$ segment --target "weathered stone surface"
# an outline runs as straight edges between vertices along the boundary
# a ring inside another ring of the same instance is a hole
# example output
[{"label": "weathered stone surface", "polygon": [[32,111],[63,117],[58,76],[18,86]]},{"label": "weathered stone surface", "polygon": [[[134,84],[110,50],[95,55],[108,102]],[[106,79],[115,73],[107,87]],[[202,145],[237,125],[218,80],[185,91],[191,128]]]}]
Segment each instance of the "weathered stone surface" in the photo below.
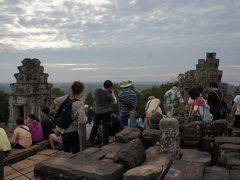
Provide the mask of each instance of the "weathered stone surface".
[{"label": "weathered stone surface", "polygon": [[218,136],[220,137],[215,137],[215,143],[219,145],[227,143],[234,144],[240,144],[240,138],[238,137],[222,137]]},{"label": "weathered stone surface", "polygon": [[213,155],[214,161],[217,161],[215,162],[220,163],[220,158],[219,160],[220,154],[220,145],[225,144],[238,144],[239,146],[240,142],[240,138],[238,137],[215,137],[214,149],[214,153]]},{"label": "weathered stone surface", "polygon": [[146,154],[144,148],[140,139],[134,139],[121,148],[114,158],[114,161],[115,163],[123,165],[124,172],[125,171],[140,165],[146,160]]},{"label": "weathered stone surface", "polygon": [[228,154],[227,154],[225,158],[226,158],[226,166],[229,170],[230,169],[240,170],[240,153],[230,153]]},{"label": "weathered stone surface", "polygon": [[125,173],[124,172],[123,179],[126,180],[151,180],[155,179],[160,178],[161,172],[162,172],[162,168],[161,167],[157,167],[154,165],[152,165],[148,164],[150,165],[145,165],[133,168],[134,169],[131,169]]},{"label": "weathered stone surface", "polygon": [[152,129],[147,129],[145,130],[144,130],[142,134],[143,140],[143,145],[145,149],[150,148],[148,147],[154,146],[157,142],[158,140],[159,142],[160,134],[160,130]]},{"label": "weathered stone surface", "polygon": [[233,137],[240,137],[240,128],[231,127],[230,130],[232,138]]},{"label": "weathered stone surface", "polygon": [[198,150],[190,149],[181,149],[181,151],[183,154],[181,160],[182,160],[190,162],[194,162],[203,163],[205,166],[210,164],[211,162],[211,155],[207,152],[203,152]]},{"label": "weathered stone surface", "polygon": [[163,115],[157,112],[155,113],[151,116],[149,127],[150,125],[150,129],[155,129],[159,130],[159,123],[160,121],[163,117]]},{"label": "weathered stone surface", "polygon": [[168,172],[164,178],[164,180],[202,180],[204,171],[204,165],[201,163],[196,163],[185,161],[180,160],[176,160],[170,168]]},{"label": "weathered stone surface", "polygon": [[200,146],[200,150],[205,151],[211,153],[213,152],[213,148],[214,142],[215,141],[214,138],[210,137],[203,136],[205,137],[202,137]]},{"label": "weathered stone surface", "polygon": [[172,162],[172,158],[171,155],[163,154],[159,154],[159,152],[158,148],[152,147],[147,150],[147,158],[148,158],[141,166],[131,169],[124,174],[123,179],[126,180],[143,179],[143,180],[147,179],[151,180],[152,179],[158,179],[163,178],[166,173],[168,170]]},{"label": "weathered stone surface", "polygon": [[212,122],[211,127],[211,131],[210,129],[209,136],[217,137],[215,136],[227,136],[228,132],[228,124],[226,120],[224,119],[219,119],[221,120],[216,120]]},{"label": "weathered stone surface", "polygon": [[192,89],[190,88],[196,87],[201,84],[205,90],[206,89],[207,89],[209,85],[209,83],[214,81],[215,82],[219,83],[222,91],[225,92],[227,92],[227,84],[225,83],[221,83],[222,75],[223,72],[222,71],[218,69],[219,65],[219,59],[216,59],[216,53],[212,52],[211,53],[207,52],[206,55],[206,59],[200,59],[198,60],[198,64],[196,64],[196,70],[190,70],[184,73],[185,74],[180,74],[178,75],[178,79],[182,86],[187,90]]},{"label": "weathered stone surface", "polygon": [[68,179],[75,180],[80,179],[99,180],[109,180],[122,179],[123,171],[122,166],[109,161],[107,162],[95,160],[90,157],[87,157],[81,152],[74,155],[67,153],[58,153],[54,156],[47,160],[40,163],[35,166],[34,171],[35,178],[39,180],[62,179]]},{"label": "weathered stone surface", "polygon": [[203,180],[230,180],[230,178],[229,171],[225,168],[220,167],[216,166],[212,166],[214,167],[206,167],[204,171],[204,175]]},{"label": "weathered stone surface", "polygon": [[40,142],[35,145],[34,145],[27,149],[17,149],[17,150],[13,152],[9,152],[11,153],[4,159],[4,164],[12,164],[19,161],[27,158],[28,157],[33,155],[42,150],[48,148],[46,147],[50,147],[49,141],[47,140]]},{"label": "weathered stone surface", "polygon": [[159,139],[160,152],[168,154],[168,153],[172,154],[173,157],[178,158],[179,158],[180,146],[179,131],[179,127],[178,120],[177,120],[174,118],[163,118],[160,122],[159,126],[160,132],[160,141]]},{"label": "weathered stone surface", "polygon": [[11,89],[11,95],[9,99],[9,120],[8,124],[11,128],[15,126],[14,120],[20,116],[27,120],[27,116],[32,113],[39,117],[40,115],[41,109],[44,105],[50,107],[52,99],[51,92],[52,84],[47,82],[48,74],[44,73],[44,67],[39,65],[42,63],[37,59],[33,59],[25,58],[22,62],[23,66],[18,66],[19,73],[14,74],[17,82],[10,85]]},{"label": "weathered stone surface", "polygon": [[184,142],[184,148],[198,148],[200,146],[200,142],[202,134],[202,122],[200,121],[192,121],[190,122],[185,124],[184,127],[184,133],[183,137],[184,141],[183,144]]},{"label": "weathered stone surface", "polygon": [[229,152],[230,154],[233,153],[240,153],[240,145],[234,144],[222,144],[221,146],[220,144],[219,152],[220,150],[219,155],[219,160],[220,164],[224,167],[226,167],[227,160],[226,157],[227,159]]},{"label": "weathered stone surface", "polygon": [[158,146],[154,146],[149,148],[145,151],[146,153],[146,161],[142,164],[145,164],[149,162],[151,163],[152,161],[156,160],[156,157],[159,157],[161,155],[160,151],[160,147]]},{"label": "weathered stone surface", "polygon": [[240,176],[240,170],[230,170],[230,176],[231,180],[239,180]]},{"label": "weathered stone surface", "polygon": [[127,144],[123,143],[116,143],[114,144],[109,144],[105,146],[104,145],[101,149],[105,151],[106,151],[106,153],[104,159],[109,159],[113,160],[116,155],[123,146]]},{"label": "weathered stone surface", "polygon": [[124,129],[123,131],[121,131],[115,135],[115,139],[117,143],[127,143],[134,139],[141,138],[142,134],[140,130],[137,128],[128,128]]}]

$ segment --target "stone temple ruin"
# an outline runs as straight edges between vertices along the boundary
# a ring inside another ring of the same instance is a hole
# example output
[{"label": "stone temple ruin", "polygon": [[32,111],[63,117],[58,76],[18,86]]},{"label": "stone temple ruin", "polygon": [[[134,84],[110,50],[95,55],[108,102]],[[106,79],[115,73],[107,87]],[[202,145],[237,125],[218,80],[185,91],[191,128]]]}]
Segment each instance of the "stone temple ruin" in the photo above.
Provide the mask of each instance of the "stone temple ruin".
[{"label": "stone temple ruin", "polygon": [[49,106],[50,108],[51,102],[51,92],[52,84],[48,83],[47,80],[49,75],[46,73],[44,73],[44,67],[39,65],[42,63],[37,59],[33,59],[25,58],[22,62],[22,66],[18,66],[19,73],[14,74],[16,79],[16,83],[12,83],[10,86],[12,91],[9,100],[9,119],[8,123],[9,127],[13,127],[15,124],[15,118],[20,117],[26,119],[29,114],[34,113],[39,117],[42,106]]},{"label": "stone temple ruin", "polygon": [[198,64],[196,64],[196,70],[190,70],[186,72],[183,74],[179,74],[178,79],[181,84],[184,85],[184,86],[187,91],[192,88],[200,85],[204,87],[204,89],[208,88],[209,83],[213,81],[218,82],[219,85],[223,92],[226,92],[227,90],[227,84],[221,82],[223,71],[218,69],[219,65],[219,59],[216,59],[216,53],[212,52],[214,53],[206,53],[206,60],[204,59],[200,59],[198,60]]}]

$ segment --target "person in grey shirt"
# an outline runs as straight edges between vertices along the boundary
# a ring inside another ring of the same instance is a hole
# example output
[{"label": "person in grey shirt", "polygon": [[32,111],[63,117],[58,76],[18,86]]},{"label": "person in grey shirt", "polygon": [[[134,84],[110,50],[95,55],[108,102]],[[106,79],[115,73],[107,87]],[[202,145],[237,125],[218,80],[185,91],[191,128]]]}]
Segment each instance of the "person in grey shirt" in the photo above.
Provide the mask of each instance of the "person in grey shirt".
[{"label": "person in grey shirt", "polygon": [[88,142],[89,145],[93,144],[97,134],[99,126],[102,124],[103,128],[103,144],[106,145],[109,143],[109,133],[110,121],[111,113],[113,110],[113,105],[118,103],[115,96],[113,88],[112,90],[113,84],[110,80],[106,80],[101,88],[97,89],[94,94],[95,100],[95,110],[96,114],[94,120],[93,128],[92,128]]}]

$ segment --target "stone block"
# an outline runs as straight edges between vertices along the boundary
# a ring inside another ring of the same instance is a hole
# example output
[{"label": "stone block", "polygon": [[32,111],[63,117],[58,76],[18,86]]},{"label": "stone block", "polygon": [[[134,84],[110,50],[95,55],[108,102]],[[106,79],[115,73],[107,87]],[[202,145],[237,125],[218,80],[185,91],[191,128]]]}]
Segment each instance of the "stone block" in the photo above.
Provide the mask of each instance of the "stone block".
[{"label": "stone block", "polygon": [[159,140],[160,136],[160,130],[152,129],[148,129],[144,130],[142,134],[143,144],[144,148],[146,149],[150,147],[155,145]]},{"label": "stone block", "polygon": [[199,163],[191,162],[181,160],[178,160],[174,161],[168,172],[164,178],[164,180],[202,180],[204,171],[204,167],[203,163]]},{"label": "stone block", "polygon": [[127,144],[123,143],[116,143],[114,144],[109,144],[101,147],[101,149],[105,151],[106,153],[104,159],[109,159],[113,160],[119,150],[125,145]]},{"label": "stone block", "polygon": [[200,150],[208,152],[212,154],[213,154],[214,139],[215,138],[205,136],[204,137],[203,136],[201,140],[200,147],[199,146]]},{"label": "stone block", "polygon": [[220,145],[225,144],[236,144],[240,145],[240,138],[238,137],[227,137],[217,136],[219,137],[215,137],[214,149],[213,156],[214,162],[220,163],[219,159],[220,155]]},{"label": "stone block", "polygon": [[[140,179],[144,180],[149,179],[149,180],[154,179],[160,179],[164,177],[168,170],[172,162],[172,158],[171,155],[161,154],[162,155],[157,154],[157,150],[156,152],[154,148],[151,148],[152,151],[150,151],[155,153],[151,153],[152,155],[155,154],[155,159],[151,158],[146,160],[142,165],[129,170],[124,174],[123,179],[126,180],[136,180]],[[149,148],[148,151],[150,150]]]},{"label": "stone block", "polygon": [[136,128],[128,128],[124,129],[125,130],[118,132],[120,133],[115,134],[115,139],[117,143],[127,143],[134,139],[140,138],[142,137],[142,133],[140,129]]},{"label": "stone block", "polygon": [[120,149],[114,158],[114,162],[123,166],[124,171],[126,171],[137,166],[140,166],[146,159],[146,154],[144,148],[140,139],[135,139],[128,143]]},{"label": "stone block", "polygon": [[230,176],[231,180],[239,180],[240,174],[240,170],[230,170]]},{"label": "stone block", "polygon": [[230,178],[229,171],[225,168],[220,167],[216,166],[211,166],[213,167],[206,167],[204,171],[204,175],[203,180],[230,180]]},{"label": "stone block", "polygon": [[177,120],[173,118],[163,118],[160,122],[159,126],[160,132],[160,138],[159,142],[160,152],[162,153],[166,153],[166,154],[170,153],[174,158],[178,159],[179,157],[180,147],[179,128],[178,120]]},{"label": "stone block", "polygon": [[78,153],[74,155],[68,153],[58,153],[47,160],[39,163],[35,166],[34,171],[35,178],[38,180],[62,179],[68,179],[75,180],[79,179],[100,180],[118,180],[122,179],[123,171],[122,166],[109,161],[107,162],[97,160],[90,157],[92,156],[87,157],[81,152]]},{"label": "stone block", "polygon": [[219,158],[218,156],[220,164],[224,167],[226,167],[226,160],[227,162],[226,157],[227,157],[229,153],[240,153],[240,145],[234,144],[226,144],[228,143],[220,145],[219,150]]},{"label": "stone block", "polygon": [[230,130],[231,128],[231,136],[234,137],[240,137],[240,128],[231,127]]},{"label": "stone block", "polygon": [[226,158],[226,166],[229,170],[230,169],[240,170],[240,153],[230,153],[228,154],[227,154],[225,158]]},{"label": "stone block", "polygon": [[183,154],[181,160],[187,161],[189,162],[193,162],[202,163],[206,166],[210,164],[211,162],[211,155],[207,152],[203,152],[198,150],[190,149],[181,149],[181,151]]}]

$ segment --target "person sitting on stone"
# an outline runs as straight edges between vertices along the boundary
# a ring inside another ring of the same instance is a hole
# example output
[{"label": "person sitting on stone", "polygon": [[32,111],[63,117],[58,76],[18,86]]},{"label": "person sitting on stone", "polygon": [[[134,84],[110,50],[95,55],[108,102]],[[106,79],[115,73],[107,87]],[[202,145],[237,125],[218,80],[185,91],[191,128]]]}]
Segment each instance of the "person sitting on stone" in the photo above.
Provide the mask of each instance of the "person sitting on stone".
[{"label": "person sitting on stone", "polygon": [[54,118],[50,116],[50,109],[47,107],[43,107],[41,111],[41,124],[43,132],[43,136],[45,140],[49,140],[51,146],[54,151],[55,147],[55,144],[62,144],[62,140],[60,134],[60,133],[56,127],[52,120]]},{"label": "person sitting on stone", "polygon": [[30,114],[28,117],[28,121],[27,125],[29,128],[31,133],[32,139],[32,143],[35,144],[43,140],[44,139],[43,136],[43,132],[41,124],[39,121],[39,120],[34,114]]},{"label": "person sitting on stone", "polygon": [[16,119],[16,122],[17,126],[14,131],[12,138],[10,142],[13,148],[20,149],[29,148],[32,144],[32,139],[29,127],[25,125],[24,124],[24,119],[20,117]]},{"label": "person sitting on stone", "polygon": [[2,149],[4,153],[4,157],[5,156],[10,153],[11,149],[11,145],[9,141],[6,133],[4,129],[2,128],[0,128],[0,149]]}]

